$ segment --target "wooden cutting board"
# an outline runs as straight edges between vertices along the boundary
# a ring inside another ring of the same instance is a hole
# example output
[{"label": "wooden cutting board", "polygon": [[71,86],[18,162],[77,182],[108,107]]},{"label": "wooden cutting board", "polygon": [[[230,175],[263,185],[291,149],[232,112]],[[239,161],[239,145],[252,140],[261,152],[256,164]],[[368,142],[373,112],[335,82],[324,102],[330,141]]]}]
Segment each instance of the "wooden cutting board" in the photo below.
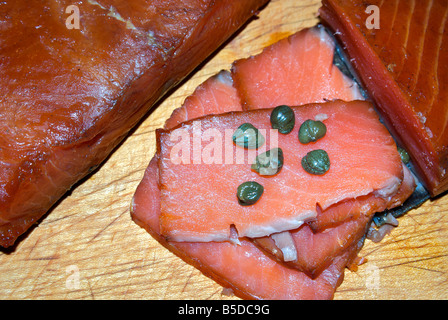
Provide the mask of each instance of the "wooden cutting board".
[{"label": "wooden cutting board", "polygon": [[[129,208],[132,196],[155,150],[155,129],[161,127],[166,119],[201,82],[222,69],[228,69],[233,61],[259,52],[264,47],[298,30],[315,25],[318,21],[317,12],[321,2],[317,0],[273,0],[261,13],[214,55],[177,89],[172,92],[157,106],[119,147],[99,170],[80,183],[30,232],[13,249],[0,251],[0,299],[236,299],[221,295],[222,288],[158,244],[153,238],[131,220]],[[379,244],[368,241],[359,255],[368,259],[355,273],[347,270],[344,282],[336,293],[335,299],[448,299],[448,195],[428,202],[399,219],[401,225]]]}]

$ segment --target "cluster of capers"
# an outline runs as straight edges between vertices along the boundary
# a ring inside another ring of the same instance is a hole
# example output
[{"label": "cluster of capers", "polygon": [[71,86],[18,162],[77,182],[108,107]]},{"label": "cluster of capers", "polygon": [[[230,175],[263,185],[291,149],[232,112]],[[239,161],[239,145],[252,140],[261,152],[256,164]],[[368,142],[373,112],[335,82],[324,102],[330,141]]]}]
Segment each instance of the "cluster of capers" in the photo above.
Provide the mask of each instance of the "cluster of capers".
[{"label": "cluster of capers", "polygon": [[[328,171],[330,166],[330,162],[329,157],[326,151],[321,149],[310,151],[301,161],[302,166],[309,174],[321,175]],[[271,122],[272,128],[277,129],[280,133],[287,134],[291,132],[295,124],[295,115],[293,110],[288,106],[282,105],[275,108],[271,114],[270,120]],[[327,129],[323,122],[309,119],[302,123],[299,129],[298,136],[299,141],[303,144],[314,142],[325,136]]]},{"label": "cluster of capers", "polygon": [[[273,148],[257,156],[254,163],[252,164],[251,169],[262,175],[274,175],[279,172],[283,165],[283,151],[279,148]],[[234,143],[237,145],[247,149],[257,149],[264,144],[265,140],[264,136],[259,131],[259,130],[249,123],[244,123],[237,128],[232,137]],[[251,205],[257,202],[261,196],[264,190],[263,186],[254,181],[247,181],[240,185],[237,190],[237,196],[239,204],[244,206]]]},{"label": "cluster of capers", "polygon": [[[330,166],[330,160],[328,154],[324,149],[318,149],[308,152],[306,156],[302,158],[301,163],[304,170],[311,174],[318,175],[323,175],[329,170]],[[317,141],[325,136],[327,130],[325,125],[322,121],[309,120],[304,121],[299,130],[299,141],[304,144]]]},{"label": "cluster of capers", "polygon": [[[278,173],[284,164],[283,152],[281,148],[274,148],[257,156],[251,169],[262,175],[274,175]],[[234,143],[246,149],[257,149],[264,144],[265,139],[258,129],[249,123],[245,123],[237,128],[232,138]],[[293,110],[289,106],[281,105],[273,109],[270,118],[271,125],[273,129],[277,129],[281,134],[289,134],[293,129],[295,125],[295,115]],[[310,151],[301,161],[302,167],[311,174],[317,175],[321,175],[328,171],[330,166],[330,161],[327,152],[321,149]],[[322,138],[326,133],[326,126],[322,121],[306,120],[300,127],[298,135],[299,141],[304,144],[316,141]],[[254,181],[248,181],[241,184],[237,190],[237,197],[240,205],[251,205],[257,202],[261,196],[264,190],[263,186]]]}]

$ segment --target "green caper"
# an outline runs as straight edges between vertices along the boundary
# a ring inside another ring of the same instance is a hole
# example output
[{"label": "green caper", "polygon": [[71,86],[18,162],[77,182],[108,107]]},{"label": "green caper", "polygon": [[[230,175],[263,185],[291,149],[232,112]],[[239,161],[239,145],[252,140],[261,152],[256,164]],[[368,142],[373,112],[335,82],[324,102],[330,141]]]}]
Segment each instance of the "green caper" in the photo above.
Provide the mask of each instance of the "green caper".
[{"label": "green caper", "polygon": [[302,158],[301,163],[304,170],[311,174],[318,175],[323,175],[329,170],[330,166],[330,160],[328,155],[326,151],[321,149],[319,149],[308,152],[306,156]]},{"label": "green caper", "polygon": [[325,136],[327,130],[326,126],[323,122],[319,121],[315,121],[310,119],[302,123],[300,127],[298,137],[300,142],[304,144],[311,142],[317,141],[319,139]]},{"label": "green caper", "polygon": [[406,164],[410,161],[410,157],[407,151],[404,149],[400,147],[397,148],[400,155],[401,159],[404,164]]},{"label": "green caper", "polygon": [[260,147],[260,146],[264,144],[265,140],[264,136],[259,132],[259,130],[249,123],[245,123],[240,125],[233,135],[232,138],[235,143],[240,146],[244,148],[251,149],[256,149]]},{"label": "green caper", "polygon": [[295,115],[293,110],[288,106],[284,105],[280,105],[273,109],[270,118],[271,124],[273,129],[278,129],[279,132],[283,134],[288,134],[293,130],[295,123]]},{"label": "green caper", "polygon": [[251,169],[255,171],[261,175],[274,175],[278,173],[282,167],[284,158],[283,153],[281,148],[273,148],[261,154],[257,155],[256,159],[254,164],[252,164]]},{"label": "green caper", "polygon": [[263,193],[264,189],[263,186],[258,183],[254,181],[248,181],[243,183],[238,187],[237,192],[237,197],[240,205],[245,206],[251,205],[257,202]]}]

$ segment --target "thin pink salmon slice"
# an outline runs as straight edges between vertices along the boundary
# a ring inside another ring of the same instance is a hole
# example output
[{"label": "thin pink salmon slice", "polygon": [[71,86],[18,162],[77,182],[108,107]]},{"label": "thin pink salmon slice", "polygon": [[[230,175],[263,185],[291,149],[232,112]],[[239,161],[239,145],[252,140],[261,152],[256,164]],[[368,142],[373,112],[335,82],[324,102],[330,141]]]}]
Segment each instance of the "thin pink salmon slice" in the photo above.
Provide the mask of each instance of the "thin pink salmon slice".
[{"label": "thin pink salmon slice", "polygon": [[165,123],[165,129],[171,128],[185,121],[201,117],[205,115],[214,114],[218,114],[223,112],[238,111],[242,111],[242,107],[240,102],[240,98],[236,89],[233,85],[233,80],[229,71],[222,70],[221,72],[209,78],[196,88],[193,94],[186,98],[182,106],[174,110],[172,114]]},{"label": "thin pink salmon slice", "polygon": [[337,99],[348,101],[355,100],[364,100],[357,85],[340,71],[333,63],[333,58],[335,46],[333,41],[324,28],[305,29],[266,48],[261,54],[236,61],[232,68],[232,75],[237,89],[242,99],[244,109],[274,108],[279,105],[298,105],[322,102]]},{"label": "thin pink salmon slice", "polygon": [[[276,145],[284,150],[284,166],[276,176],[262,176],[249,169],[257,152],[249,152],[244,163],[239,164],[238,149],[228,137],[243,123],[250,123],[263,132],[270,133],[270,109],[236,112],[209,116],[186,122],[170,130],[157,130],[161,196],[161,214],[160,221],[162,234],[173,241],[224,241],[230,239],[230,227],[234,225],[240,237],[262,237],[273,233],[294,229],[317,216],[317,204],[323,209],[341,201],[373,193],[385,198],[395,194],[400,186],[403,175],[401,161],[395,143],[384,126],[380,122],[370,103],[362,101],[336,101],[323,104],[313,104],[293,108],[297,123],[295,129],[288,135],[278,135]],[[326,117],[327,135],[313,144],[303,145],[298,141],[298,130],[301,123],[308,119],[314,119],[323,115]],[[308,174],[301,166],[301,160],[310,150],[323,149],[327,151],[331,162],[330,170],[322,176]],[[258,202],[250,206],[240,206],[235,193],[239,185],[247,181],[256,181],[264,187],[264,193]],[[216,154],[222,155],[211,160],[203,156],[213,154],[207,152],[212,144]],[[265,147],[260,152],[268,150],[273,146],[268,134]],[[195,141],[207,132],[212,133],[214,137]]]}]

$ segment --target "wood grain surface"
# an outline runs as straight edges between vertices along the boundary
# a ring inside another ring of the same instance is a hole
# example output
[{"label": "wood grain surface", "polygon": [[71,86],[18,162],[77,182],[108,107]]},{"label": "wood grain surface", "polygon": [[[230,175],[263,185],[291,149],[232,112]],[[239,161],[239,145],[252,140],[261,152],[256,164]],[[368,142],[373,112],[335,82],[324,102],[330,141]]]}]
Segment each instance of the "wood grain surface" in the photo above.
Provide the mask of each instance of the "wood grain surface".
[{"label": "wood grain surface", "polygon": [[[201,82],[222,69],[228,69],[234,60],[258,53],[264,47],[298,30],[315,25],[318,21],[317,11],[321,3],[317,0],[273,0],[262,12],[206,62],[180,86],[169,94],[141,123],[98,170],[81,182],[12,249],[0,251],[0,299],[236,299],[222,294],[222,287],[203,275],[158,244],[153,238],[131,220],[129,208],[132,196],[155,150],[155,129],[161,127],[166,119]],[[335,299],[448,299],[448,195],[430,201],[399,219],[400,225],[378,245],[367,240],[360,256],[368,259],[356,272],[346,271],[345,280],[335,295]]]}]

